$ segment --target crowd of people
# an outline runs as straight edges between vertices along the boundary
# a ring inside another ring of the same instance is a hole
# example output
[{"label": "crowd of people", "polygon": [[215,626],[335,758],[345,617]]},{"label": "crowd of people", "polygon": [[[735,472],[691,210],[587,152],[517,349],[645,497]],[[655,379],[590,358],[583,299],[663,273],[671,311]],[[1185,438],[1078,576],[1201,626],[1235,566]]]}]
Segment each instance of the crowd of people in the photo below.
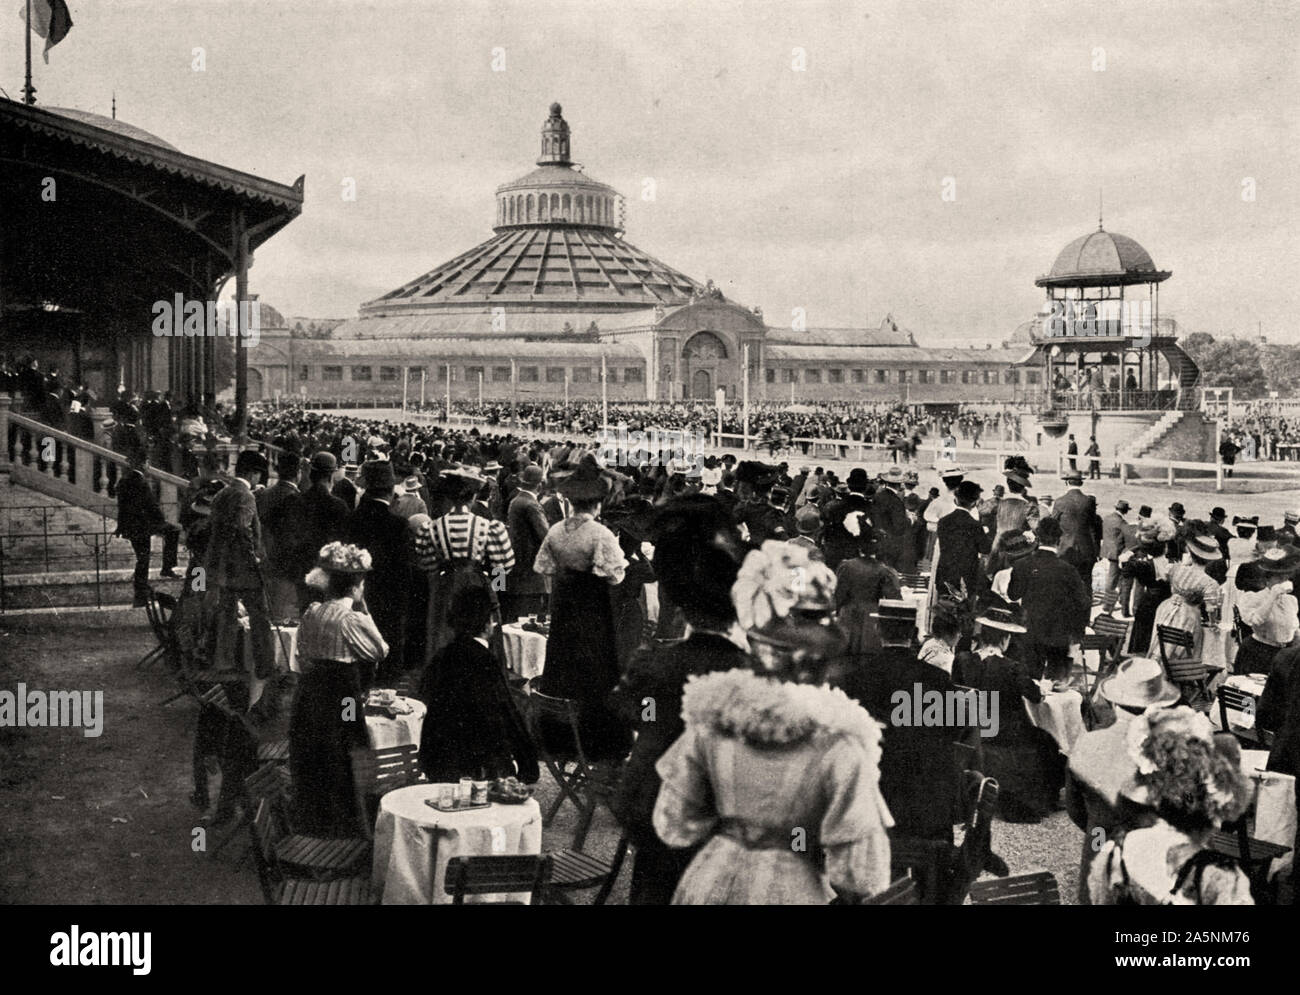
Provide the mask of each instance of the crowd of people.
[{"label": "crowd of people", "polygon": [[1224,456],[1225,463],[1239,459],[1243,461],[1275,461],[1300,459],[1300,415],[1282,413],[1267,406],[1267,402],[1247,404],[1245,413],[1229,420],[1224,428],[1221,450],[1228,449]]},{"label": "crowd of people", "polygon": [[[1097,903],[1247,903],[1256,883],[1211,852],[1210,832],[1241,818],[1247,794],[1234,742],[1210,727],[1204,689],[1169,681],[1156,627],[1186,630],[1193,645],[1166,647],[1170,656],[1197,657],[1202,627],[1232,606],[1240,620],[1236,671],[1268,676],[1259,721],[1277,733],[1269,768],[1294,774],[1300,754],[1300,680],[1290,679],[1300,655],[1296,515],[1273,527],[1214,510],[1192,521],[1178,502],[1161,514],[1123,502],[1102,516],[1076,470],[1055,502],[1035,499],[1033,467],[1012,456],[989,492],[953,463],[941,464],[942,487],[922,488],[916,469],[892,465],[883,473],[710,457],[692,474],[663,454],[633,453],[615,466],[594,442],[543,442],[495,421],[468,428],[388,422],[270,405],[251,413],[252,434],[272,444],[273,468],[258,450],[241,452],[231,479],[200,463],[182,517],[189,557],[178,614],[197,665],[238,684],[231,697],[254,715],[288,702],[295,824],[318,836],[360,836],[347,756],[366,732],[339,716],[339,700],[406,681],[428,707],[419,763],[431,781],[513,776],[538,779],[537,749],[510,689],[501,625],[540,617],[548,630],[545,663],[534,690],[576,702],[582,750],[611,788],[615,811],[634,849],[633,903],[857,902],[891,883],[895,840],[921,840],[947,856],[929,901],[960,901],[972,874],[1005,868],[993,853],[976,869],[960,862],[953,829],[971,816],[971,784],[996,777],[1003,820],[1032,823],[1064,806],[1082,832],[1081,900]],[[1078,648],[1096,611],[1133,623],[1127,653],[1086,706],[1091,728],[1067,751],[1025,709],[1073,686],[1089,691]],[[964,721],[909,722],[911,696],[969,691],[1001,704],[993,730]],[[297,684],[278,670],[271,623],[299,619]],[[236,734],[220,752],[227,783],[241,784],[252,754]],[[138,487],[138,528],[149,534],[162,519]],[[232,674],[244,626],[251,630],[251,673]],[[547,751],[574,749],[568,729],[543,727]],[[222,794],[216,818],[231,817],[240,797]],[[807,848],[790,848],[794,828],[813,827]]]}]

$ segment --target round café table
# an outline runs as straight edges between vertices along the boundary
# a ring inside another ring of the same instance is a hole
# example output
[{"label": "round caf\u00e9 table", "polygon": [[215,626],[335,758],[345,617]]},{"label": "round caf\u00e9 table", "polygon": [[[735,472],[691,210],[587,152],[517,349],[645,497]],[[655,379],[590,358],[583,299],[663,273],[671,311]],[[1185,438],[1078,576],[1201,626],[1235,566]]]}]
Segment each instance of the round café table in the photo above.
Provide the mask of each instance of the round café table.
[{"label": "round caf\u00e9 table", "polygon": [[391,717],[385,714],[366,714],[365,720],[371,746],[376,749],[412,744],[418,747],[420,745],[422,724],[428,708],[418,699],[399,696],[396,700],[404,704],[410,711],[405,714],[400,714]]},{"label": "round caf\u00e9 table", "polygon": [[511,623],[502,626],[502,630],[507,666],[511,672],[525,679],[529,680],[542,674],[546,657],[547,637],[542,634],[525,630],[519,624]]},{"label": "round caf\u00e9 table", "polygon": [[[438,799],[440,784],[421,783],[392,791],[382,797],[375,827],[372,887],[386,905],[430,905],[451,903],[451,896],[445,893],[444,884],[448,861],[457,856],[518,855],[540,854],[542,839],[542,815],[535,798],[519,805],[496,804],[462,812],[444,812],[425,804],[426,799]],[[466,897],[467,902],[529,901],[528,895],[507,894]]]}]

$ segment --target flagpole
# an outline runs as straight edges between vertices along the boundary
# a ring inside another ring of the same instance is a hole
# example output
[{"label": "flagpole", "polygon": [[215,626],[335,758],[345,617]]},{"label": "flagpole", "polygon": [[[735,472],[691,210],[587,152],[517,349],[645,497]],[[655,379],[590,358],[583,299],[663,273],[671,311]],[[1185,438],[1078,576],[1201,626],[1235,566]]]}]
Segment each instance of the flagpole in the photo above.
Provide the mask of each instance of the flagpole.
[{"label": "flagpole", "polygon": [[26,77],[24,91],[24,103],[29,106],[35,104],[34,94],[35,90],[32,84],[31,20],[31,0],[26,0],[26,28],[25,35]]}]

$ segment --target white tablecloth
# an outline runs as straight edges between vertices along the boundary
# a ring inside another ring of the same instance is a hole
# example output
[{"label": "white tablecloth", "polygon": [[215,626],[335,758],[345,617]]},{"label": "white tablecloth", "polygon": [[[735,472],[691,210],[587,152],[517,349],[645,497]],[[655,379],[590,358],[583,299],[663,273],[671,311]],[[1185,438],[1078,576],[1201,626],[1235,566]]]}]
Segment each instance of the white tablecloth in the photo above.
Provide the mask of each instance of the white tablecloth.
[{"label": "white tablecloth", "polygon": [[[425,804],[425,800],[438,798],[439,784],[417,784],[384,794],[375,826],[372,884],[384,904],[450,904],[451,898],[444,890],[447,863],[456,856],[471,856],[540,854],[542,839],[542,814],[534,798],[521,805],[498,805],[461,812],[443,812]],[[468,896],[466,902],[527,901],[525,895]]]},{"label": "white tablecloth", "polygon": [[[295,673],[300,673],[297,650],[299,626],[272,626],[272,635],[275,648],[275,663],[278,670],[290,670]],[[246,616],[238,619],[243,631],[243,658],[247,666],[252,667],[253,654],[250,624]]]},{"label": "white tablecloth", "polygon": [[[1255,838],[1294,849],[1297,824],[1295,776],[1266,770],[1268,751],[1242,749],[1242,770],[1252,786],[1255,809],[1255,822],[1252,834]],[[1292,866],[1295,854],[1293,850],[1274,860],[1270,868],[1270,876]]]},{"label": "white tablecloth", "polygon": [[524,630],[520,625],[511,623],[502,626],[503,639],[507,665],[512,672],[526,679],[531,679],[542,674],[546,655],[547,637],[537,633]]},{"label": "white tablecloth", "polygon": [[422,726],[427,709],[423,702],[413,698],[399,697],[398,700],[411,709],[410,713],[389,717],[385,715],[366,714],[365,720],[372,748],[378,749],[410,744],[419,746]]},{"label": "white tablecloth", "polygon": [[1062,753],[1069,755],[1079,737],[1086,731],[1081,714],[1082,696],[1078,691],[1071,689],[1067,691],[1046,693],[1042,701],[1036,703],[1023,699],[1031,721],[1034,725],[1047,731],[1057,742]]}]

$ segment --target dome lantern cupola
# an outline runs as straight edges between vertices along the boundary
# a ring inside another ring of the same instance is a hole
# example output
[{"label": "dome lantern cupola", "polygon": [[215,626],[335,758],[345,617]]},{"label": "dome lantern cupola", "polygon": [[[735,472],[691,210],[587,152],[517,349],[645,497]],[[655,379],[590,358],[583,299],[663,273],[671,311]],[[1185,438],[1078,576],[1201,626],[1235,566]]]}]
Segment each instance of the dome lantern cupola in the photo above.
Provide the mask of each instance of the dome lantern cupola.
[{"label": "dome lantern cupola", "polygon": [[538,166],[554,165],[567,166],[571,165],[570,152],[570,131],[567,122],[563,119],[561,105],[557,102],[550,105],[550,115],[542,129],[542,144],[541,155],[537,162]]}]

